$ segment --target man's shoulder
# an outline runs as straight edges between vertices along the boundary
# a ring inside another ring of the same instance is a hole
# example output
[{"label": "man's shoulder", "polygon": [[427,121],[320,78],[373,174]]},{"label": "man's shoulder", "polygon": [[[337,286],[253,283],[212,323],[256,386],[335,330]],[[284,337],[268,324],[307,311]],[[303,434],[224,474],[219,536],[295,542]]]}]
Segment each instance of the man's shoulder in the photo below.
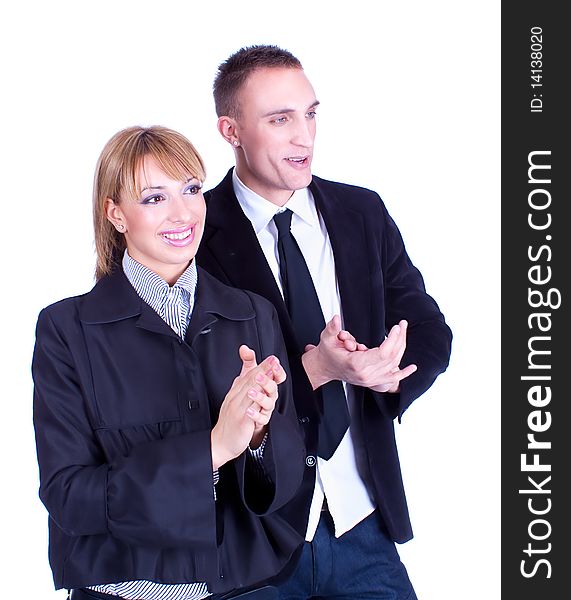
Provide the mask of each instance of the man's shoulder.
[{"label": "man's shoulder", "polygon": [[323,178],[313,174],[312,179],[312,185],[316,185],[320,187],[332,188],[348,192],[371,194],[378,195],[374,191],[364,187],[365,186],[360,186],[343,182],[334,181]]},{"label": "man's shoulder", "polygon": [[204,197],[207,202],[214,196],[223,195],[233,195],[232,174],[233,168],[230,168],[222,180],[220,180],[218,184],[204,192]]},{"label": "man's shoulder", "polygon": [[313,193],[320,193],[324,198],[333,197],[339,197],[345,204],[363,209],[367,208],[378,209],[383,206],[382,200],[378,193],[370,189],[352,184],[328,180],[314,175],[309,186]]}]

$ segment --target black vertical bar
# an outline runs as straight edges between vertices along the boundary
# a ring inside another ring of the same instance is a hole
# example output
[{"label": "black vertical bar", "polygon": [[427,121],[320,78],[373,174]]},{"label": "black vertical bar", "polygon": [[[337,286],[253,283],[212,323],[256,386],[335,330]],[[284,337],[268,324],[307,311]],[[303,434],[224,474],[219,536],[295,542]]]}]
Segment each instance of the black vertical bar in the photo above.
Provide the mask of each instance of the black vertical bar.
[{"label": "black vertical bar", "polygon": [[568,583],[571,579],[571,341],[570,315],[571,241],[571,218],[566,217],[571,200],[569,180],[571,175],[570,98],[571,68],[570,31],[563,13],[564,3],[545,0],[541,2],[503,2],[502,10],[502,353],[502,597],[534,600],[569,596]]}]

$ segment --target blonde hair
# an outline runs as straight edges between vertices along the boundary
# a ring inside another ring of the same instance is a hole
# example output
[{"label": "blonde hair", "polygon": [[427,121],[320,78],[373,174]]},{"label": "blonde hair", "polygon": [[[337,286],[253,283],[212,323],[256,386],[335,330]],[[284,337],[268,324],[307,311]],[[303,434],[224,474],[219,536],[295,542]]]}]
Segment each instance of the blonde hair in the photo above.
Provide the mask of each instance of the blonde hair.
[{"label": "blonde hair", "polygon": [[96,271],[96,281],[109,274],[120,264],[126,244],[124,235],[116,230],[106,216],[105,202],[108,197],[118,205],[124,198],[137,198],[140,193],[140,183],[137,179],[137,174],[145,158],[150,157],[154,159],[165,173],[173,179],[182,180],[190,176],[194,177],[203,182],[206,175],[204,164],[202,159],[190,141],[180,133],[161,126],[143,127],[135,126],[121,130],[107,142],[98,160],[95,172],[93,194],[93,211],[95,242],[97,258]]}]

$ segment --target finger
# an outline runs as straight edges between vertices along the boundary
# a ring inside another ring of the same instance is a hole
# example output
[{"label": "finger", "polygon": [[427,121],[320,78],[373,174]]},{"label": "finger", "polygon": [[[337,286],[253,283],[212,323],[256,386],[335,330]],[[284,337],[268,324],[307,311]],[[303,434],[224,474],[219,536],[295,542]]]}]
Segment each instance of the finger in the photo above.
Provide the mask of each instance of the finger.
[{"label": "finger", "polygon": [[411,364],[406,366],[405,368],[400,370],[400,377],[399,381],[409,376],[415,372],[416,372],[418,368],[416,364]]},{"label": "finger", "polygon": [[280,364],[279,360],[275,355],[270,355],[264,359],[258,366],[258,372],[265,373],[273,369],[274,365]]},{"label": "finger", "polygon": [[254,357],[253,366],[246,366],[245,362],[243,363],[243,367],[239,377],[235,381],[239,379],[243,375],[247,373],[255,377],[260,373],[265,374],[268,378],[277,379],[278,384],[286,380],[286,374],[278,358],[274,355],[270,355],[257,366]]},{"label": "finger", "polygon": [[[379,347],[381,351],[382,356],[386,359],[388,359],[392,356],[399,341],[402,343],[402,339],[400,337],[401,331],[401,327],[397,324],[392,327],[388,335]],[[400,349],[400,346],[397,347]]]},{"label": "finger", "polygon": [[311,350],[316,348],[316,346],[312,344],[307,344],[304,349],[305,352],[307,352]]},{"label": "finger", "polygon": [[337,335],[337,339],[340,343],[342,347],[349,351],[354,351],[357,347],[357,343],[353,335],[349,332],[345,330],[341,330]]},{"label": "finger", "polygon": [[259,394],[256,399],[252,399],[252,402],[246,409],[250,408],[256,411],[261,412],[264,414],[271,414],[275,407],[275,399],[269,397],[263,394]]},{"label": "finger", "polygon": [[354,352],[357,348],[357,344],[355,340],[353,339],[347,339],[343,341],[342,342],[342,347],[346,350],[350,352]]},{"label": "finger", "polygon": [[417,370],[417,365],[412,364],[402,369],[397,369],[392,375],[392,383],[396,384],[397,383],[408,377]]},{"label": "finger", "polygon": [[256,399],[247,407],[245,411],[247,415],[258,413],[268,417],[272,414],[275,407],[275,402],[270,399],[266,396],[262,394],[259,394]]},{"label": "finger", "polygon": [[269,378],[269,379],[274,381],[276,384],[280,384],[284,382],[286,380],[287,376],[284,370],[281,367],[275,371],[271,370],[264,374]]},{"label": "finger", "polygon": [[281,364],[278,359],[278,361],[274,362],[270,368],[264,373],[270,378],[276,380],[276,378],[280,379],[279,384],[286,379],[286,373]]},{"label": "finger", "polygon": [[284,382],[286,380],[287,376],[287,375],[281,364],[278,364],[273,367],[272,371],[271,376],[276,383],[276,384],[280,384]]},{"label": "finger", "polygon": [[368,348],[365,344],[359,343],[357,345],[357,351],[364,351],[368,350]]},{"label": "finger", "polygon": [[346,330],[341,330],[337,335],[337,336],[339,340],[344,341],[350,339],[355,340],[354,336],[348,331]]},{"label": "finger", "polygon": [[330,321],[326,324],[325,328],[322,333],[322,335],[335,336],[341,331],[341,320],[339,315],[334,315]]},{"label": "finger", "polygon": [[406,348],[406,337],[408,324],[406,320],[401,320],[400,322],[392,327],[387,337],[379,347],[378,347],[381,353],[382,360],[390,364],[394,367],[399,367]]},{"label": "finger", "polygon": [[264,392],[269,396],[277,395],[277,383],[272,379],[271,379],[262,373],[258,373],[255,377],[256,383],[261,387],[263,392]]},{"label": "finger", "polygon": [[408,327],[408,323],[406,320],[402,320],[398,323],[401,329],[400,340],[400,347],[398,359],[399,364],[406,348],[407,341]]},{"label": "finger", "polygon": [[255,424],[263,426],[267,425],[269,422],[271,417],[271,413],[268,414],[262,411],[257,411],[251,407],[246,412],[247,417],[249,417]]},{"label": "finger", "polygon": [[412,364],[402,369],[397,368],[392,371],[390,376],[383,384],[379,384],[379,386],[374,388],[378,391],[383,392],[389,391],[391,392],[395,392],[399,391],[400,387],[400,382],[405,379],[417,370],[417,365]]},{"label": "finger", "polygon": [[247,396],[251,402],[248,408],[252,408],[259,411],[264,410],[271,412],[275,406],[275,401],[277,397],[277,393],[275,396],[269,396],[265,393],[254,388],[251,388],[248,392]]},{"label": "finger", "polygon": [[249,371],[257,366],[255,352],[246,345],[241,345],[239,349],[239,355],[242,362],[241,375]]},{"label": "finger", "polygon": [[394,344],[398,340],[401,333],[401,328],[400,324],[395,324],[390,330],[388,335],[386,339]]}]

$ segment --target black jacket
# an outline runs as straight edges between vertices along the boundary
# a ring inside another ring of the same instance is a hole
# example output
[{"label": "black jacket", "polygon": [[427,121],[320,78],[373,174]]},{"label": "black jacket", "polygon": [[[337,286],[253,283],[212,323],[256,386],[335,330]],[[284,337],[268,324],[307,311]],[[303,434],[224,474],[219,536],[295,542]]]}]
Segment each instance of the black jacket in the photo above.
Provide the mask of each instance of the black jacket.
[{"label": "black jacket", "polygon": [[274,308],[264,298],[227,287],[200,269],[195,306],[184,342],[137,294],[119,268],[112,276],[101,279],[90,293],[58,302],[39,313],[32,370],[34,379],[34,419],[40,475],[40,495],[49,513],[51,563],[56,589],[141,579],[167,583],[207,582],[213,593],[246,586],[277,573],[303,539],[287,522],[274,513],[297,492],[304,466],[303,442],[291,396],[291,378],[280,386],[279,401],[270,421],[269,441],[264,454],[264,466],[273,484],[260,479],[244,454],[222,467],[214,501],[210,441],[210,434],[223,399],[241,368],[238,347],[245,343],[255,350],[258,360],[275,353],[286,367],[288,362]]},{"label": "black jacket", "polygon": [[[400,394],[383,394],[359,387],[354,388],[356,400],[360,405],[367,456],[374,487],[372,492],[393,540],[404,543],[413,536],[406,502],[394,432],[393,420],[400,417],[413,401],[427,390],[448,365],[452,335],[435,301],[426,293],[422,276],[409,260],[400,233],[379,196],[371,190],[324,180],[314,176],[310,187],[329,234],[333,250],[345,327],[361,342],[370,347],[380,344],[391,327],[402,319],[408,320],[407,348],[402,360],[403,365],[413,363],[419,366],[417,372],[401,382]],[[231,170],[219,185],[205,194],[207,205],[207,220],[205,232],[197,257],[200,265],[225,283],[257,293],[269,299],[276,307],[287,348],[292,372],[296,407],[304,427],[308,456],[303,484],[297,497],[280,512],[301,533],[305,534],[315,477],[318,412],[316,408],[318,395],[313,393],[303,369],[286,307],[250,222],[241,209],[234,193]]]}]

